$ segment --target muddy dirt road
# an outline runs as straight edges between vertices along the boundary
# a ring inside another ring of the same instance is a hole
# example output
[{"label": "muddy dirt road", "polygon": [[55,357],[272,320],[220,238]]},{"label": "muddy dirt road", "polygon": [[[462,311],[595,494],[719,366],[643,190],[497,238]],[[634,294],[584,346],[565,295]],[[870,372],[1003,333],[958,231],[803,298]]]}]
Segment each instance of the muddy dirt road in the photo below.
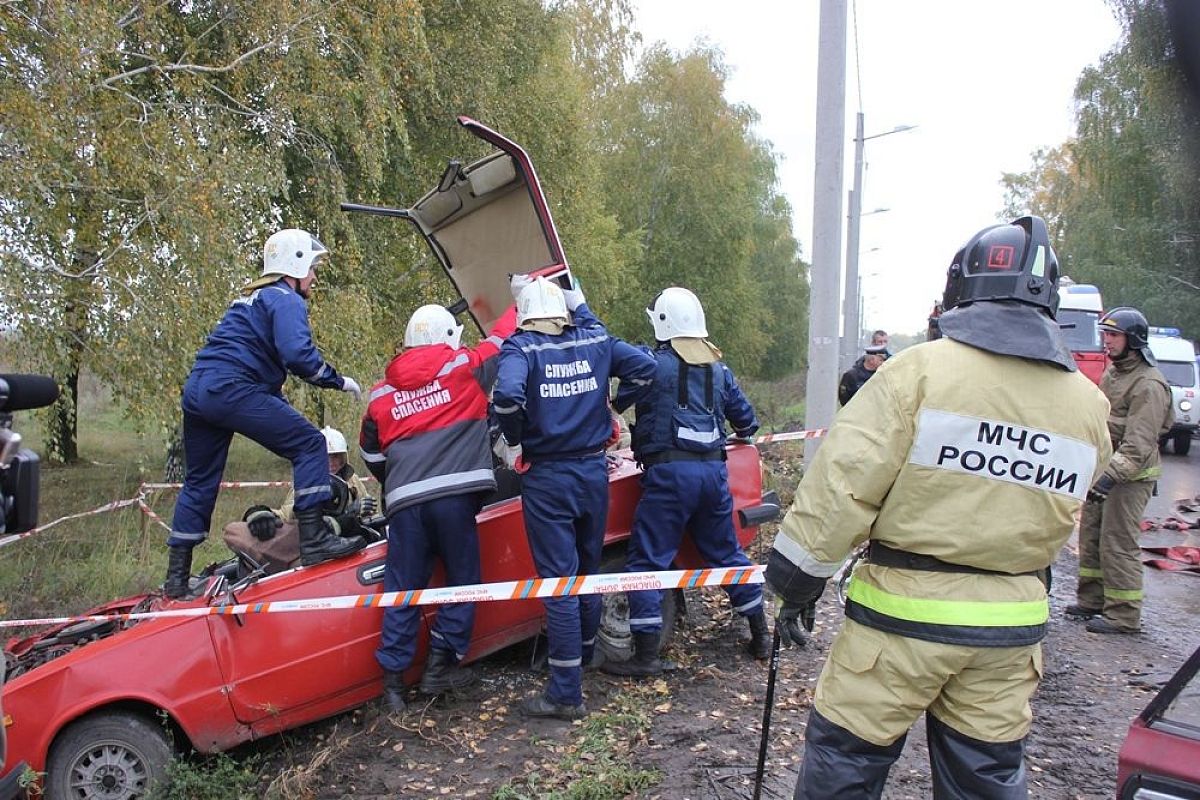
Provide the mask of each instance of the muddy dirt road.
[{"label": "muddy dirt road", "polygon": [[[478,665],[484,680],[467,696],[412,709],[401,718],[388,717],[375,705],[294,734],[272,746],[263,775],[287,796],[324,798],[529,797],[750,798],[766,682],[766,667],[744,654],[745,624],[732,616],[719,589],[688,595],[688,614],[670,652],[681,667],[658,682],[639,684],[589,671],[584,688],[592,715],[585,723],[529,722],[515,714],[515,701],[542,686],[543,677],[528,668],[529,648],[515,648]],[[1129,722],[1198,643],[1195,624],[1200,606],[1200,576],[1147,570],[1144,632],[1138,636],[1100,636],[1061,616],[1063,607],[1074,600],[1077,547],[1073,538],[1056,563],[1050,632],[1044,644],[1045,676],[1034,702],[1035,720],[1028,746],[1031,797],[1052,799],[1113,798],[1117,753]],[[842,616],[830,591],[819,607],[816,634],[806,650],[785,652],[780,668],[764,797],[791,797],[812,690]],[[930,794],[924,729],[915,727],[889,781],[885,798],[927,798]],[[1163,489],[1147,511],[1150,518],[1172,516],[1175,501],[1200,492],[1200,454],[1190,459],[1167,454]],[[1159,530],[1146,534],[1146,544],[1199,544],[1200,537]],[[759,558],[776,531],[768,527],[750,556]]]}]

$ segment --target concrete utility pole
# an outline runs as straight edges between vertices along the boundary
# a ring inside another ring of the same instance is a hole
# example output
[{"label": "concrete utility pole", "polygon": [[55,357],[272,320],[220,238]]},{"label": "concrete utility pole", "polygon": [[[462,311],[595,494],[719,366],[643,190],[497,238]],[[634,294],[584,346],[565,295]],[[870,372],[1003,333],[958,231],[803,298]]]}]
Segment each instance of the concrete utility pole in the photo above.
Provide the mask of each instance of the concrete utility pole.
[{"label": "concrete utility pole", "polygon": [[864,144],[867,140],[912,130],[916,125],[900,125],[891,130],[869,136],[864,136],[864,114],[858,111],[856,118],[853,189],[850,194],[847,229],[846,270],[845,274],[843,314],[842,359],[841,369],[848,369],[857,358],[862,324],[861,282],[859,278],[860,234],[861,217],[887,211],[884,207],[864,214],[861,209],[862,185],[864,162]]},{"label": "concrete utility pole", "polygon": [[853,187],[850,192],[847,231],[846,267],[843,302],[843,333],[842,337],[841,370],[848,369],[855,359],[859,344],[861,321],[858,311],[860,305],[858,295],[860,285],[858,271],[859,236],[861,217],[864,127],[864,115],[859,111],[856,116]]},{"label": "concrete utility pole", "polygon": [[[838,376],[839,305],[844,157],[847,14],[846,0],[821,0],[820,12],[815,157],[813,236],[805,429],[829,428],[836,411],[836,388]],[[805,463],[810,465],[823,439],[805,439]]]}]

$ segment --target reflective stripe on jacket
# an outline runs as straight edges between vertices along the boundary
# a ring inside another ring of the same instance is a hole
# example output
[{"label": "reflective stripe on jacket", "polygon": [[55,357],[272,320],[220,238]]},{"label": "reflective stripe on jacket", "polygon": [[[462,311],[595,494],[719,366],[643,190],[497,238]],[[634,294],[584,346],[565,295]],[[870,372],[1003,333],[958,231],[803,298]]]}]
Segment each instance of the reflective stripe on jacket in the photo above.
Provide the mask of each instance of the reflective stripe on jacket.
[{"label": "reflective stripe on jacket", "polygon": [[1027,644],[1041,640],[1048,614],[1044,584],[1033,573],[1049,565],[1073,529],[1074,517],[1095,476],[1111,454],[1105,423],[1108,407],[1102,393],[1083,376],[1046,363],[990,353],[948,338],[906,349],[883,364],[853,402],[842,409],[801,483],[775,543],[775,549],[811,576],[832,576],[852,549],[869,538],[899,550],[931,556],[949,563],[1007,574],[958,573],[923,571],[865,563],[855,571],[846,614],[865,625],[924,640],[992,646]]}]

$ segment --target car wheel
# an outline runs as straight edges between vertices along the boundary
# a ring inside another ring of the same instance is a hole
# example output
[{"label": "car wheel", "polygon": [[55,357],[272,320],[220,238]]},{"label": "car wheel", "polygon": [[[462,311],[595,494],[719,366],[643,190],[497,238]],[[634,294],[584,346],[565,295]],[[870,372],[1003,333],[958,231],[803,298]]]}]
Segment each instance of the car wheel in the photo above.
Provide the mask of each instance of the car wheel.
[{"label": "car wheel", "polygon": [[106,712],[79,720],[64,730],[52,745],[47,762],[47,800],[132,800],[145,797],[152,786],[165,781],[173,750],[165,728],[142,716],[125,712]]},{"label": "car wheel", "polygon": [[[626,593],[611,593],[602,595],[602,613],[600,627],[597,636],[597,647],[606,661],[626,661],[633,655],[632,636],[629,626],[629,607]],[[662,602],[663,625],[660,642],[660,649],[669,645],[674,634],[679,613],[679,605],[678,590],[663,591]]]},{"label": "car wheel", "polygon": [[1184,456],[1188,454],[1191,446],[1191,432],[1183,431],[1173,435],[1173,444],[1174,452],[1178,455]]}]

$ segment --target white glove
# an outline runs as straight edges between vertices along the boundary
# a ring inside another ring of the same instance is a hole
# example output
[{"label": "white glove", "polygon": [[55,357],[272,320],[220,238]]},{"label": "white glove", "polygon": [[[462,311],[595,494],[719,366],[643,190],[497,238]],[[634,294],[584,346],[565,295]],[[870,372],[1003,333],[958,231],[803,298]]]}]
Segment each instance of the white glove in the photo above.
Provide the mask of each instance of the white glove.
[{"label": "white glove", "polygon": [[515,300],[518,297],[523,289],[534,282],[534,278],[528,274],[517,273],[510,276],[510,289]]},{"label": "white glove", "polygon": [[571,288],[563,290],[565,304],[568,309],[573,312],[581,305],[586,302],[581,285],[578,279],[573,276],[571,278]]},{"label": "white glove", "polygon": [[524,462],[522,446],[520,444],[514,445],[510,445],[501,437],[502,457],[506,466],[518,474],[522,474],[528,470],[528,465]]},{"label": "white glove", "polygon": [[341,390],[342,391],[352,394],[356,401],[361,401],[362,395],[362,390],[358,383],[353,379],[347,376],[343,376]]}]

